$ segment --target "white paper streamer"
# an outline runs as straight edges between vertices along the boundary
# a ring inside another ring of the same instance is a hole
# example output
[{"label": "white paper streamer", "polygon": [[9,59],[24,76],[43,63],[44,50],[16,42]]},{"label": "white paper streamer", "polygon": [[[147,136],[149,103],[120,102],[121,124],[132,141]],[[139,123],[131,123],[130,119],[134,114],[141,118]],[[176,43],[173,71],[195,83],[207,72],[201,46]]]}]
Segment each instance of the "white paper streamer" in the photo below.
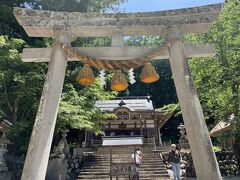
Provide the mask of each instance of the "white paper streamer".
[{"label": "white paper streamer", "polygon": [[132,67],[129,71],[129,77],[130,81],[128,81],[132,84],[134,84],[136,82],[134,74],[134,70]]},{"label": "white paper streamer", "polygon": [[106,85],[105,78],[105,70],[101,70],[99,74],[100,80],[100,82],[102,86]]}]

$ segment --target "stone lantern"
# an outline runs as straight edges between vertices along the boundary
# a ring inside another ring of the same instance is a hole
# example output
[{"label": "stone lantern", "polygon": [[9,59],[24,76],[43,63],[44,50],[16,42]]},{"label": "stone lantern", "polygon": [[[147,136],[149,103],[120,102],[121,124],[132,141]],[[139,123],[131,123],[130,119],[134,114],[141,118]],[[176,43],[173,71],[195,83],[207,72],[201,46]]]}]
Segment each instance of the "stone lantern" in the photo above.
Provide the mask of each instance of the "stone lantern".
[{"label": "stone lantern", "polygon": [[9,143],[8,139],[6,138],[4,132],[1,138],[0,136],[0,179],[9,180],[11,179],[11,174],[12,173],[8,172],[8,168],[6,163],[5,162],[4,155],[7,151],[7,146]]},{"label": "stone lantern", "polygon": [[1,173],[3,171],[8,171],[8,170],[7,166],[5,162],[4,155],[7,151],[7,145],[9,142],[5,136],[3,135],[0,139],[0,169]]},{"label": "stone lantern", "polygon": [[179,142],[181,149],[184,148],[185,149],[189,149],[190,148],[189,145],[186,133],[185,127],[186,126],[181,123],[178,127],[179,128],[176,128],[180,130],[180,134],[181,134]]}]

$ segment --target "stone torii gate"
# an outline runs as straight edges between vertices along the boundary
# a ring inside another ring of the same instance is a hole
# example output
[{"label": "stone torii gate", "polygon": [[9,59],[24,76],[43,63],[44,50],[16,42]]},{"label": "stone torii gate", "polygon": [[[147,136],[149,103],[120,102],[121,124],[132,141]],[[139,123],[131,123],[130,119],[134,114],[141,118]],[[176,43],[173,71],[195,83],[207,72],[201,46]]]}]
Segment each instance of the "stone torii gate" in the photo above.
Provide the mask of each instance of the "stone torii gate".
[{"label": "stone torii gate", "polygon": [[[141,13],[97,14],[57,12],[16,8],[14,10],[14,14],[18,21],[23,27],[29,36],[34,37],[52,37],[58,42],[64,45],[69,45],[73,37],[100,37],[107,36],[112,37],[112,47],[83,47],[75,48],[81,53],[99,59],[104,59],[103,68],[114,70],[114,65],[117,67],[121,60],[128,60],[131,64],[131,59],[136,59],[145,56],[157,49],[153,47],[125,47],[122,43],[123,39],[122,36],[141,35],[161,35],[169,45],[165,48],[161,49],[156,53],[151,54],[151,59],[169,59],[179,100],[192,154],[194,164],[198,180],[222,180],[215,155],[212,149],[212,144],[204,118],[201,106],[198,98],[187,62],[187,58],[196,57],[207,57],[215,55],[214,45],[199,45],[185,44],[181,39],[182,35],[189,33],[200,33],[207,32],[216,19],[222,8],[222,4],[213,5],[183,9],[155,12]],[[44,180],[46,172],[57,115],[60,98],[63,85],[67,61],[72,61],[75,57],[65,52],[62,46],[55,46],[51,48],[24,49],[22,56],[23,62],[49,62],[47,75],[42,94],[38,111],[32,133],[22,175],[22,180]],[[108,65],[108,61],[112,63],[112,66]]]}]

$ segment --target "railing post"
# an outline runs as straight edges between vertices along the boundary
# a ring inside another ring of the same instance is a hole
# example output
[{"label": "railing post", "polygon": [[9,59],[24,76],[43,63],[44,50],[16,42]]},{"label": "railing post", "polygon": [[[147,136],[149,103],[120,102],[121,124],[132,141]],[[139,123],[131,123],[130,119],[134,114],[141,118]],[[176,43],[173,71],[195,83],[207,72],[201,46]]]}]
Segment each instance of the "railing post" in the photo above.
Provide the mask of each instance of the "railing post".
[{"label": "railing post", "polygon": [[152,137],[153,149],[156,150],[156,146],[155,137]]}]

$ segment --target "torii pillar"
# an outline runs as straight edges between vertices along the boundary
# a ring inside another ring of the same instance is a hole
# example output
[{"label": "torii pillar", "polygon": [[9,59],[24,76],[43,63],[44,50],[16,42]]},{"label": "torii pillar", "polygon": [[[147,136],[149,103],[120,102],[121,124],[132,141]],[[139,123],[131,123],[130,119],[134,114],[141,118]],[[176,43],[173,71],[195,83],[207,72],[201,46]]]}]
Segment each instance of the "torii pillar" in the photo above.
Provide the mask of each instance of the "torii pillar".
[{"label": "torii pillar", "polygon": [[[46,174],[49,157],[56,121],[60,99],[64,81],[67,62],[66,55],[61,47],[56,46],[52,48],[51,60],[48,65],[48,71],[43,90],[35,122],[33,129],[23,170],[21,180],[44,180]],[[69,38],[65,33],[60,33],[56,35],[56,40],[63,43],[69,43]]]},{"label": "torii pillar", "polygon": [[169,48],[169,58],[170,64],[179,101],[184,122],[186,129],[187,135],[189,142],[192,156],[194,163],[196,174],[198,179],[203,180],[218,180],[222,179],[214,152],[212,148],[212,144],[204,117],[203,113],[197,93],[195,89],[194,84],[188,64],[186,57],[183,41],[182,43],[181,38],[180,32],[177,27],[173,27],[167,37],[168,40],[172,41]]}]

